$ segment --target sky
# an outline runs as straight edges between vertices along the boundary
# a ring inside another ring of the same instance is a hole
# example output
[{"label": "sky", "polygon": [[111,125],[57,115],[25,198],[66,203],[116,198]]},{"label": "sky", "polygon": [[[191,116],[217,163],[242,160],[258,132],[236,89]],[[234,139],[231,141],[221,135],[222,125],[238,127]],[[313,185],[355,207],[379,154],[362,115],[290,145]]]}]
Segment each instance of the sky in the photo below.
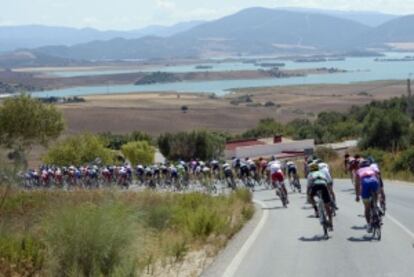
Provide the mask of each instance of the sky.
[{"label": "sky", "polygon": [[103,30],[113,29],[120,30],[138,29],[150,25],[170,25],[178,22],[196,20],[211,20],[225,16],[246,8],[259,6],[272,8],[285,7],[298,7],[346,10],[378,11],[387,13],[404,14],[414,13],[414,0],[291,0],[159,0],[28,0],[0,0],[1,11],[0,16],[0,25],[18,25],[35,24],[76,27],[78,28],[91,27]]}]

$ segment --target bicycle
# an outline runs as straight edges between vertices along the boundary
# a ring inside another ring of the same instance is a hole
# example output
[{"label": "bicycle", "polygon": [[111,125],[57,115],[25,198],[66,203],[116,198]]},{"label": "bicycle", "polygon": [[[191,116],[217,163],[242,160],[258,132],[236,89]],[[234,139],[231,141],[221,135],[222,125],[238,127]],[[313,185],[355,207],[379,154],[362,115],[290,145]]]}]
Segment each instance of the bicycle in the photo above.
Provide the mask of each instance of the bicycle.
[{"label": "bicycle", "polygon": [[273,186],[275,189],[276,194],[280,199],[282,202],[284,208],[287,208],[287,196],[282,188],[282,186],[281,182],[275,182],[273,185]]},{"label": "bicycle", "polygon": [[317,203],[319,219],[320,223],[322,226],[324,234],[324,237],[326,240],[329,239],[328,229],[330,226],[328,219],[327,213],[325,208],[325,204],[322,197],[322,191],[319,190],[317,193],[318,198],[318,202]]},{"label": "bicycle", "polygon": [[377,197],[374,192],[371,198],[371,200],[370,219],[372,231],[372,239],[376,239],[380,242],[382,235],[382,226],[383,224],[382,219],[382,215],[377,204],[376,197]]},{"label": "bicycle", "polygon": [[299,179],[297,177],[293,177],[293,180],[289,180],[290,185],[291,189],[291,190],[294,194],[296,192],[301,193],[301,185]]}]

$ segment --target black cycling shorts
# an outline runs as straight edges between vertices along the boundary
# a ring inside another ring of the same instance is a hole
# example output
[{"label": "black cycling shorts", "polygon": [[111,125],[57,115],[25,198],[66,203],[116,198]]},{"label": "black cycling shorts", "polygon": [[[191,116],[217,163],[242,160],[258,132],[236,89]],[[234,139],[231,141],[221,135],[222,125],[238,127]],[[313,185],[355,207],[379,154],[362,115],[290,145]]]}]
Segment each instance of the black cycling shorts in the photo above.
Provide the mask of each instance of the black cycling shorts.
[{"label": "black cycling shorts", "polygon": [[249,168],[247,166],[243,166],[240,168],[241,176],[244,177],[248,177],[250,176],[249,172],[250,174]]},{"label": "black cycling shorts", "polygon": [[224,173],[226,178],[232,178],[233,176],[233,172],[230,170],[225,170]]},{"label": "black cycling shorts", "polygon": [[310,189],[310,194],[312,198],[316,196],[318,193],[318,191],[321,191],[322,193],[322,198],[324,203],[327,204],[331,202],[331,198],[327,187],[326,185],[312,185]]},{"label": "black cycling shorts", "polygon": [[294,167],[289,167],[288,170],[288,175],[290,176],[298,174],[297,173],[297,169]]}]

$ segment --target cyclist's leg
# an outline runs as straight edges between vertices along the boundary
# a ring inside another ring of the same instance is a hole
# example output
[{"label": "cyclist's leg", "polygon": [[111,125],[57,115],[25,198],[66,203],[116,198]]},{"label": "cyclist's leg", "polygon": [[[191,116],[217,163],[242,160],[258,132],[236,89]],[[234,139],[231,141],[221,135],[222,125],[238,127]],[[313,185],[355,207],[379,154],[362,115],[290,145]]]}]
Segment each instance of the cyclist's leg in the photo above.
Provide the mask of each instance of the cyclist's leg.
[{"label": "cyclist's leg", "polygon": [[318,217],[318,210],[315,199],[314,199],[316,195],[317,191],[315,187],[316,186],[310,186],[312,187],[308,187],[308,201],[312,206],[314,209],[315,213],[315,217]]},{"label": "cyclist's leg", "polygon": [[332,216],[333,215],[331,202],[332,200],[330,196],[329,190],[328,186],[321,186],[323,202],[327,213],[330,226],[333,227],[333,223]]},{"label": "cyclist's leg", "polygon": [[368,224],[369,226],[371,222],[371,198],[373,194],[373,193],[377,193],[378,189],[378,184],[376,180],[368,179],[363,179],[365,180],[361,180],[361,197],[364,205],[365,215],[366,220]]},{"label": "cyclist's leg", "polygon": [[336,210],[337,208],[336,196],[333,188],[333,182],[332,182],[328,184],[328,188],[330,195],[332,199],[331,200]]},{"label": "cyclist's leg", "polygon": [[285,184],[285,180],[284,176],[282,172],[278,172],[276,176],[277,177],[277,181],[280,183],[281,187],[281,188],[283,192],[286,197],[287,202],[289,202],[288,198],[288,194]]}]

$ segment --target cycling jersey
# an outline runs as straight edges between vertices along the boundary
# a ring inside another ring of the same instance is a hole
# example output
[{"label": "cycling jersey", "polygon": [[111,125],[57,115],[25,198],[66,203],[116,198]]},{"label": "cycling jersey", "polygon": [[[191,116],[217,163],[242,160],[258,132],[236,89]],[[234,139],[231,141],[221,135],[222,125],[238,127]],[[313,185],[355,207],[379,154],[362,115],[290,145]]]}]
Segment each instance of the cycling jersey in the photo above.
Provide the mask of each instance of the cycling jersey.
[{"label": "cycling jersey", "polygon": [[318,193],[320,191],[321,193],[323,202],[326,204],[331,202],[331,198],[328,189],[328,181],[327,181],[324,173],[320,171],[313,171],[315,172],[310,172],[308,176],[308,193],[309,193],[311,197],[315,197]]},{"label": "cycling jersey", "polygon": [[328,164],[324,163],[320,163],[318,164],[319,168],[319,172],[322,172],[325,176],[326,180],[329,185],[331,185],[333,184],[333,180],[331,176],[330,171]]},{"label": "cycling jersey", "polygon": [[269,170],[271,174],[273,174],[280,170],[281,170],[281,165],[280,163],[276,161],[271,161],[273,162],[269,162],[268,167]]},{"label": "cycling jersey", "polygon": [[309,172],[308,179],[308,186],[310,187],[316,185],[322,185],[327,186],[328,182],[324,173],[320,171],[315,171],[310,173]]},{"label": "cycling jersey", "polygon": [[363,167],[365,168],[360,168],[356,173],[360,180],[361,192],[361,196],[363,200],[365,200],[370,199],[370,198],[372,194],[377,192],[379,188],[380,184],[377,173],[373,168],[369,167]]}]

